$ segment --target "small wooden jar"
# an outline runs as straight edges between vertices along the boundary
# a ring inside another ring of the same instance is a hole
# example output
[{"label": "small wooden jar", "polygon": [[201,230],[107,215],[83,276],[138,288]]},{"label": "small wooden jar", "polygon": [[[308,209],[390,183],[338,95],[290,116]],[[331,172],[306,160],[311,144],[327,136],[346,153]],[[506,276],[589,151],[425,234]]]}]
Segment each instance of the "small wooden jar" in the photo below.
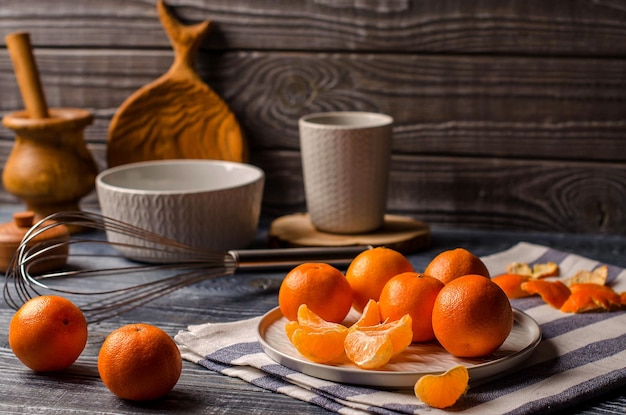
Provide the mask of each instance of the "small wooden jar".
[{"label": "small wooden jar", "polygon": [[[6,272],[11,260],[26,234],[32,227],[35,217],[34,212],[18,212],[13,215],[13,221],[2,224],[0,224],[0,271]],[[35,274],[60,268],[66,264],[69,252],[69,248],[68,244],[64,243],[62,245],[53,248],[49,251],[28,270],[30,274]],[[36,244],[42,249],[49,247],[56,243],[69,241],[69,232],[66,226],[60,224],[45,231],[33,238],[28,247],[31,247]]]}]

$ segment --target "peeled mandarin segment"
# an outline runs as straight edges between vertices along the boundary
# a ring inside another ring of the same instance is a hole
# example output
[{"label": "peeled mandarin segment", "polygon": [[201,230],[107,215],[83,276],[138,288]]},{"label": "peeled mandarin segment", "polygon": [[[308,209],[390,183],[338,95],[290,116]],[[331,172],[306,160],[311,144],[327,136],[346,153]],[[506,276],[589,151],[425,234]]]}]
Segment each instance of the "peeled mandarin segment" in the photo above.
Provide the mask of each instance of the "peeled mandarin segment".
[{"label": "peeled mandarin segment", "polygon": [[515,274],[502,274],[492,278],[492,281],[498,285],[505,293],[509,299],[521,298],[530,296],[532,294],[529,293],[521,287],[524,282],[528,281],[531,277],[527,275]]},{"label": "peeled mandarin segment", "polygon": [[285,326],[285,331],[288,339],[291,341],[293,334],[296,329],[300,328],[300,324],[296,321],[289,321]]},{"label": "peeled mandarin segment", "polygon": [[365,369],[376,369],[386,364],[394,356],[394,349],[393,344],[389,336],[385,334],[372,334],[356,329],[358,330],[351,330],[346,337],[344,343],[345,352],[348,358],[359,367]]},{"label": "peeled mandarin segment", "polygon": [[531,294],[539,294],[544,301],[559,310],[569,297],[570,295],[570,290],[566,285],[559,281],[536,280],[532,279],[522,284],[521,288]]},{"label": "peeled mandarin segment", "polygon": [[399,320],[386,323],[382,323],[374,326],[358,327],[352,327],[346,337],[344,345],[347,357],[358,366],[365,369],[374,369],[385,365],[389,360],[403,351],[411,344],[413,335],[411,327],[412,325],[411,317],[407,314]]},{"label": "peeled mandarin segment", "polygon": [[562,312],[579,313],[592,311],[609,310],[619,309],[622,305],[620,295],[616,293],[613,289],[604,285],[589,283],[574,284],[570,287],[571,293],[569,297],[560,308]]},{"label": "peeled mandarin segment", "polygon": [[296,328],[291,337],[291,341],[300,354],[310,361],[318,363],[329,363],[340,359],[344,354],[344,342],[347,334],[347,330],[343,332],[339,331],[310,331],[300,328]]},{"label": "peeled mandarin segment", "polygon": [[298,310],[298,320],[286,323],[285,329],[287,336],[299,353],[309,360],[318,363],[327,363],[337,360],[343,356],[344,352],[344,341],[348,331],[346,327],[340,324],[325,321],[308,308],[306,305],[301,305]]},{"label": "peeled mandarin segment", "polygon": [[362,314],[359,318],[351,327],[352,328],[366,326],[373,326],[381,323],[381,319],[379,307],[378,303],[374,300],[370,299],[363,310]]},{"label": "peeled mandarin segment", "polygon": [[413,335],[412,328],[412,318],[406,313],[400,320],[383,323],[373,326],[360,327],[354,329],[362,331],[367,334],[372,336],[379,335],[384,335],[388,336],[392,343],[393,347],[393,355],[392,357],[404,351],[412,342]]},{"label": "peeled mandarin segment", "polygon": [[429,406],[442,409],[453,405],[467,392],[469,381],[469,374],[466,367],[462,366],[456,366],[442,374],[436,375],[426,375],[421,377],[415,385],[414,390],[416,397]]},{"label": "peeled mandarin segment", "polygon": [[326,329],[327,330],[337,330],[342,331],[347,330],[346,327],[338,323],[327,321],[322,318],[309,308],[305,303],[299,306],[297,314],[297,321],[300,325],[300,326],[316,330]]}]

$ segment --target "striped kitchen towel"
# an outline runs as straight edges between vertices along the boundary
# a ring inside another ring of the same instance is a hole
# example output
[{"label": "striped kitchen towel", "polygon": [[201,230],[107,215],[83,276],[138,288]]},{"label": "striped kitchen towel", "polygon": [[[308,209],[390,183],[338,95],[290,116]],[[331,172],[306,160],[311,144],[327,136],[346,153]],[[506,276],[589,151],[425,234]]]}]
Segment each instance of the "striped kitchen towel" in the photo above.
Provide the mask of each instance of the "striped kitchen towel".
[{"label": "striped kitchen towel", "polygon": [[[514,414],[545,413],[584,402],[610,390],[626,387],[626,311],[599,313],[577,314],[563,313],[547,305],[538,297],[512,300],[514,307],[524,311],[540,324],[543,336],[542,341],[531,356],[519,365],[515,372],[492,382],[473,387],[452,409],[456,412],[471,414]],[[379,390],[374,388],[337,383],[315,378],[279,365],[264,353],[256,337],[257,326],[261,317],[232,323],[210,323],[192,326],[175,337],[184,358],[224,375],[240,378],[259,387],[287,395],[342,414],[377,413],[381,414],[450,413],[426,407],[414,396],[412,390]],[[509,249],[483,258],[492,275],[503,273],[510,262],[544,263],[551,261],[558,263],[563,277],[568,277],[580,270],[591,270],[600,265],[597,261],[538,245],[522,242]],[[608,283],[618,292],[626,292],[626,270],[608,265]]]}]

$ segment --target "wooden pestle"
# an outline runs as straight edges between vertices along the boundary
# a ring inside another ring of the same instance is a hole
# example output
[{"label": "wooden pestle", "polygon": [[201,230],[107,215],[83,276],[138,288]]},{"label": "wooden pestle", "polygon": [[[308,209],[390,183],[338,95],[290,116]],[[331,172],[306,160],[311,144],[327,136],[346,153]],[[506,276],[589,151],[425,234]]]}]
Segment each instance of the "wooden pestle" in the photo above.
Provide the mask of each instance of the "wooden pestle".
[{"label": "wooden pestle", "polygon": [[5,37],[6,44],[13,64],[14,70],[25,107],[28,114],[31,119],[49,118],[49,114],[36,63],[33,54],[29,34],[25,32],[17,32],[9,34]]}]

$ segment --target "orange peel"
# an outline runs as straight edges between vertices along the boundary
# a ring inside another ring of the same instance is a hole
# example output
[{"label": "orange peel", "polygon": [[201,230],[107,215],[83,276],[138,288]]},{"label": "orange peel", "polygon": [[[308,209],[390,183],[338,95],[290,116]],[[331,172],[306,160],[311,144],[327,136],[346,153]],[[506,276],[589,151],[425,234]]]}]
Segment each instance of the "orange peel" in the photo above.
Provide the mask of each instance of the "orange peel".
[{"label": "orange peel", "polygon": [[514,274],[510,274],[502,274],[492,278],[492,281],[498,285],[505,293],[509,299],[521,298],[530,296],[531,294],[529,293],[521,287],[523,283],[531,279],[530,275]]},{"label": "orange peel", "polygon": [[560,269],[557,263],[551,261],[546,263],[535,263],[532,267],[528,264],[523,262],[512,262],[507,265],[506,270],[506,274],[511,274],[526,275],[533,279],[540,279],[553,276],[558,276],[560,273]]},{"label": "orange peel", "polygon": [[560,309],[570,296],[570,289],[560,281],[556,280],[552,281],[531,279],[521,285],[521,288],[531,294],[539,294],[544,301],[555,308]]},{"label": "orange peel", "polygon": [[583,270],[579,271],[574,275],[563,282],[569,286],[576,284],[585,283],[592,283],[601,285],[605,285],[608,277],[608,267],[605,265],[603,265],[598,267],[592,271]]},{"label": "orange peel", "polygon": [[615,292],[612,288],[602,285],[591,283],[581,283],[570,286],[571,294],[560,308],[562,312],[579,313],[597,311],[612,311],[623,307],[624,305],[621,300],[621,295]]}]

